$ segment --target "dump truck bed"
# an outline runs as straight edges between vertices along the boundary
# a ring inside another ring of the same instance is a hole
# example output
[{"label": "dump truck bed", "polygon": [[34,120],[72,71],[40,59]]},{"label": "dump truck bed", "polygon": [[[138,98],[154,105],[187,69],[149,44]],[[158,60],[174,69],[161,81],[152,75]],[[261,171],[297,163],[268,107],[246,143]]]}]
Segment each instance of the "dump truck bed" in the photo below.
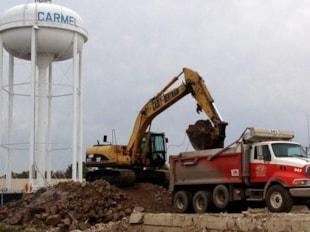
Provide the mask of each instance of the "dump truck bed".
[{"label": "dump truck bed", "polygon": [[177,185],[191,185],[208,184],[231,183],[242,183],[242,165],[241,158],[242,160],[241,150],[240,146],[236,146],[225,150],[221,149],[214,149],[181,153],[175,156],[170,156],[170,188],[173,189]]}]

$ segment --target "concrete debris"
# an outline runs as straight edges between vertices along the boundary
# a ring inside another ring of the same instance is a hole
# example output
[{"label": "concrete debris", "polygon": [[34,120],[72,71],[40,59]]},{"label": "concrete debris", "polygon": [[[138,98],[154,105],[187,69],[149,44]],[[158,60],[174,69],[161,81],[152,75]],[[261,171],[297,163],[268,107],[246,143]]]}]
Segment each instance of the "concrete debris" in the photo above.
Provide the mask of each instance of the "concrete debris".
[{"label": "concrete debris", "polygon": [[149,232],[161,232],[165,231],[174,232],[186,232],[190,231],[201,232],[277,232],[290,232],[301,231],[308,232],[310,227],[310,214],[300,213],[295,214],[289,213],[267,213],[229,214],[225,213],[217,214],[159,214],[144,213],[143,219],[140,223],[130,223],[128,232],[134,232],[138,231]]},{"label": "concrete debris", "polygon": [[142,207],[138,207],[140,206],[136,207],[133,209],[133,212],[142,212],[140,213],[144,212],[144,208]]},{"label": "concrete debris", "polygon": [[84,231],[85,232],[117,232],[115,231],[124,232],[128,232],[129,222],[128,218],[123,218],[122,220],[115,222],[111,222],[104,224],[97,224]]},{"label": "concrete debris", "polygon": [[133,212],[133,215],[132,213],[129,220],[131,224],[139,224],[143,222],[143,220],[144,214],[141,212]]}]

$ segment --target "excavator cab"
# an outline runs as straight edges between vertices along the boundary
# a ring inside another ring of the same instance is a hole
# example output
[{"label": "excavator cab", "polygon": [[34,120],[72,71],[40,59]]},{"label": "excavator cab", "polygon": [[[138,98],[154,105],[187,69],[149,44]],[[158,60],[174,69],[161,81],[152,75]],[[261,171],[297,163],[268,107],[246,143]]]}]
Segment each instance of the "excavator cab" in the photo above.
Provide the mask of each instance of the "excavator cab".
[{"label": "excavator cab", "polygon": [[166,160],[166,152],[167,154],[166,145],[166,141],[167,141],[164,133],[151,133],[150,154],[150,158],[151,166],[157,166],[157,167],[165,164]]},{"label": "excavator cab", "polygon": [[143,156],[148,158],[149,162],[150,167],[159,167],[165,164],[166,160],[166,155],[167,151],[166,147],[167,139],[164,133],[161,133],[147,132],[142,139],[140,146],[141,150],[144,155]]}]

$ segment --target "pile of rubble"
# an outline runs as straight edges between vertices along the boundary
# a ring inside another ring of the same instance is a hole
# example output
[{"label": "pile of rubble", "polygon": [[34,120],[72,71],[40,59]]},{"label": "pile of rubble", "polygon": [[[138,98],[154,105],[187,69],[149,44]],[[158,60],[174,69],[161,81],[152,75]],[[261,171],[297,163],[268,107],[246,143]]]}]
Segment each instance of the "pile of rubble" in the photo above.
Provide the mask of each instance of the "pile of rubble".
[{"label": "pile of rubble", "polygon": [[99,223],[106,223],[112,221],[117,221],[131,214],[132,210],[134,206],[127,200],[127,196],[117,188],[104,181],[98,181],[91,183],[84,183],[64,182],[50,188],[40,190],[33,194],[26,195],[19,201],[9,204],[0,213],[0,222],[11,225],[34,225],[38,227],[57,227],[61,229],[68,230],[79,229],[84,230],[93,225]]},{"label": "pile of rubble", "polygon": [[84,230],[98,224],[102,227],[111,227],[126,225],[123,220],[131,214],[134,209],[139,211],[152,212],[173,212],[170,195],[166,189],[156,185],[145,183],[136,183],[135,186],[125,189],[120,189],[111,185],[105,181],[101,180],[89,183],[63,182],[51,187],[45,189],[41,189],[33,194],[24,195],[21,200],[8,204],[0,213],[0,222],[7,225],[26,226],[26,227],[33,226],[39,228],[44,228],[53,227],[65,231],[77,229]]}]

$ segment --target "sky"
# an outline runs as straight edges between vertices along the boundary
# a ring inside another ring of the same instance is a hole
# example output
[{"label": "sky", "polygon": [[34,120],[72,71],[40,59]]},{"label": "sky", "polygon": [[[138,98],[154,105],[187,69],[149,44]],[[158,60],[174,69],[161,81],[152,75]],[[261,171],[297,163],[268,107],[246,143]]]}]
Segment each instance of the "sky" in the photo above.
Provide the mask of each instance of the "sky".
[{"label": "sky", "polygon": [[[151,0],[146,1],[140,0],[125,1],[119,0],[94,0],[90,1],[54,0],[53,3],[62,5],[74,10],[83,18],[89,37],[84,50],[84,147],[91,146],[106,133],[111,141],[111,130],[116,130],[117,144],[127,144],[136,117],[143,105],[185,67],[196,70],[204,79],[224,120],[228,122],[226,145],[238,138],[246,127],[257,127],[293,130],[297,141],[304,145],[308,145],[307,115],[310,115],[309,93],[310,79],[310,5],[310,1],[280,0],[171,0],[167,1]],[[156,118],[152,125],[152,131],[165,132],[169,139],[168,154],[173,154],[192,149],[185,134],[188,125],[207,117],[203,114],[197,115],[195,110],[196,104],[192,96],[187,96]],[[72,103],[70,99],[58,100],[54,101],[53,140],[57,147],[66,147],[72,140],[71,113]],[[21,143],[28,142],[29,134],[28,130],[29,120],[29,106],[26,99],[17,99],[14,106],[15,140]],[[72,65],[72,61],[68,61],[54,65],[58,83],[70,83]],[[71,161],[70,150],[54,151],[52,168],[59,169],[66,167]],[[28,168],[28,153],[24,151],[15,151],[13,169],[20,171]],[[16,80],[21,81],[30,77],[29,63],[17,60],[16,73]],[[31,2],[31,0],[0,0],[0,14],[15,5]],[[69,92],[70,88],[58,91]]]}]

